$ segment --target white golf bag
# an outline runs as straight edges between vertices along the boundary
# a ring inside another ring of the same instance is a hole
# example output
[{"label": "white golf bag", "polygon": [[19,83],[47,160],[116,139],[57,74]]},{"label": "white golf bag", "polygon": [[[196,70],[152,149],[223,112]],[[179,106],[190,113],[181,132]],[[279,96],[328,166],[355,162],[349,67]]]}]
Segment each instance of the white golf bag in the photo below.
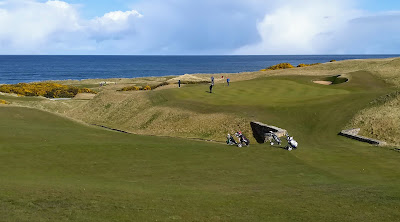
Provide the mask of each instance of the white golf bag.
[{"label": "white golf bag", "polygon": [[286,138],[288,143],[287,147],[286,145],[287,150],[291,151],[293,149],[297,149],[298,145],[298,142],[297,141],[292,138],[294,137],[290,137],[289,134],[286,134]]}]

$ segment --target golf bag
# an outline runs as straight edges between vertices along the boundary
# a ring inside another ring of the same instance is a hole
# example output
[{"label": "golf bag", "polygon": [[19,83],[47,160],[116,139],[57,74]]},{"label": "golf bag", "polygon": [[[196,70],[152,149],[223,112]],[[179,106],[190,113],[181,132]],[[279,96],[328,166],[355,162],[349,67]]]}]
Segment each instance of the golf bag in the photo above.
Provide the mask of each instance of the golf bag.
[{"label": "golf bag", "polygon": [[270,144],[270,145],[274,145],[274,141],[279,145],[281,144],[281,140],[274,132],[270,131],[268,132],[270,133],[266,133],[265,136],[265,141],[267,141],[268,140]]},{"label": "golf bag", "polygon": [[287,150],[291,151],[293,149],[297,149],[298,145],[297,141],[292,138],[294,137],[290,137],[289,134],[286,134],[286,138],[288,143],[287,147],[286,145]]},{"label": "golf bag", "polygon": [[235,133],[235,136],[239,138],[239,140],[238,147],[242,147],[242,145],[244,145],[249,146],[250,142],[241,132],[242,131],[237,131],[239,132]]},{"label": "golf bag", "polygon": [[237,143],[233,137],[229,134],[227,134],[227,139],[226,143],[229,145],[237,145]]}]

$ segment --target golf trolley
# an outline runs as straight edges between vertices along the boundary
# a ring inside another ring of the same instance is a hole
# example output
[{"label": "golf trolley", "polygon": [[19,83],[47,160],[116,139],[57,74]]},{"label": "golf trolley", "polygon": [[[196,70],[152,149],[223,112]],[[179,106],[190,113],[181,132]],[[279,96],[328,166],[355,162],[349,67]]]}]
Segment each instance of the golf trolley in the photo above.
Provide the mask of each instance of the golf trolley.
[{"label": "golf trolley", "polygon": [[281,140],[273,131],[269,131],[269,133],[266,133],[265,136],[265,141],[267,141],[268,140],[270,144],[270,145],[274,145],[274,141],[275,142],[279,145],[281,144]]},{"label": "golf trolley", "polygon": [[[265,142],[267,141],[269,142],[271,146],[275,144],[281,145],[282,141],[281,140],[274,132],[270,131],[270,132],[265,134]],[[294,149],[297,149],[298,145],[298,142],[291,137],[287,132],[285,135],[286,136],[287,144],[285,147],[288,151],[290,151]]]},{"label": "golf trolley", "polygon": [[286,137],[288,143],[286,147],[287,150],[290,151],[293,149],[297,149],[298,145],[298,142],[297,141],[292,138],[294,137],[290,137],[288,133],[287,132]]},{"label": "golf trolley", "polygon": [[242,145],[249,146],[250,142],[241,132],[242,131],[239,131],[234,134],[239,140],[239,142],[236,142],[234,138],[229,134],[227,135],[227,139],[226,143],[229,145],[238,145],[236,146],[240,147],[244,146]]},{"label": "golf trolley", "polygon": [[226,140],[227,145],[238,145],[238,144],[233,137],[229,134],[227,134],[227,142]]}]

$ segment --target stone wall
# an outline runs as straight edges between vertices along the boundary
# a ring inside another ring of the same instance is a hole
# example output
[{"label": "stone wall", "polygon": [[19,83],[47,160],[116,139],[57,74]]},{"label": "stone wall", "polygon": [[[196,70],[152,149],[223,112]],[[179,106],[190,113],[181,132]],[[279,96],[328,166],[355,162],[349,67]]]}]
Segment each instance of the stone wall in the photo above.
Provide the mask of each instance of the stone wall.
[{"label": "stone wall", "polygon": [[270,132],[270,131],[274,132],[278,137],[286,136],[284,135],[288,132],[286,130],[273,126],[269,125],[259,122],[251,122],[250,124],[253,132],[253,136],[259,144],[260,143],[264,143],[265,141],[265,134]]},{"label": "stone wall", "polygon": [[386,145],[386,142],[373,139],[365,137],[358,135],[358,134],[360,130],[361,129],[358,128],[354,129],[343,130],[337,135],[345,136],[345,137],[357,140],[361,142],[365,142],[370,144],[382,146]]}]

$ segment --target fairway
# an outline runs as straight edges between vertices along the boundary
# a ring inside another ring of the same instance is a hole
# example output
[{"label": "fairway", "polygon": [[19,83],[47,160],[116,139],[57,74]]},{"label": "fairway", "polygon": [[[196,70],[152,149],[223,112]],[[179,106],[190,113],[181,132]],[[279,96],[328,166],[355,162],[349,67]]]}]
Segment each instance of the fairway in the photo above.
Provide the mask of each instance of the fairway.
[{"label": "fairway", "polygon": [[[256,144],[250,133],[251,146],[247,148],[228,146],[221,142],[207,142],[169,137],[144,136],[120,133],[82,124],[60,116],[35,109],[0,105],[0,191],[0,220],[9,221],[393,221],[399,219],[400,189],[400,155],[390,147],[375,147],[336,135],[358,111],[366,107],[376,98],[393,90],[390,86],[365,72],[349,74],[349,83],[327,86],[312,83],[313,77],[269,77],[233,83],[229,87],[217,83],[214,93],[207,93],[207,84],[191,85],[180,88],[147,92],[143,94],[109,94],[124,96],[127,100],[107,105],[108,109],[114,108],[116,117],[110,119],[121,118],[119,104],[126,110],[140,98],[150,107],[135,112],[148,112],[152,109],[164,110],[185,110],[200,115],[217,115],[221,118],[228,114],[242,117],[246,121],[255,120],[279,126],[289,131],[299,143],[299,149],[290,152],[277,146],[273,147],[266,144]],[[107,94],[101,94],[81,108],[93,115],[102,115],[104,104],[97,101],[103,98],[113,98]],[[42,99],[1,96],[9,101],[30,104],[41,103]],[[156,122],[160,115],[153,115],[148,125],[155,123],[159,127],[176,122],[175,117]],[[206,134],[203,139],[211,135],[223,141],[225,133],[214,130],[214,134]],[[206,122],[203,126],[205,132],[212,131],[215,126]],[[200,127],[191,125],[191,118],[186,119],[188,127]],[[58,102],[51,102],[56,109]],[[139,120],[132,117],[135,125]]]},{"label": "fairway", "polygon": [[[296,134],[300,140],[300,150],[290,152],[265,145],[252,144],[250,148],[229,147],[223,144],[200,142],[182,139],[149,137],[118,133],[79,124],[52,114],[32,109],[8,107],[0,107],[0,163],[0,213],[4,221],[196,221],[395,221],[399,216],[400,193],[398,188],[400,160],[398,153],[389,149],[374,147],[332,135],[322,134],[323,139],[334,138],[328,141],[317,138],[312,139],[305,133]],[[296,132],[301,132],[302,127],[296,127]]]}]

